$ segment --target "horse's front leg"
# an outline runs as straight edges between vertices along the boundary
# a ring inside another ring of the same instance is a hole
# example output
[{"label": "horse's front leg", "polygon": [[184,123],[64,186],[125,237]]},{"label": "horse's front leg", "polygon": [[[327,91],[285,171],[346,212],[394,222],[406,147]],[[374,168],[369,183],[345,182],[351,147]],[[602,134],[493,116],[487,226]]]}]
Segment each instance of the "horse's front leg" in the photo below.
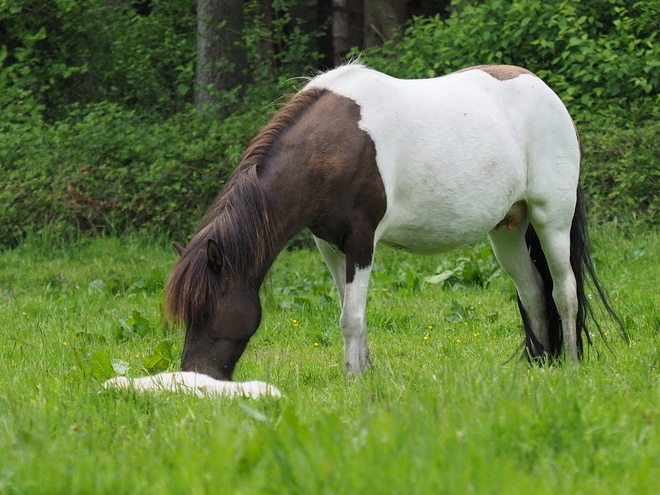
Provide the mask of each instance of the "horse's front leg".
[{"label": "horse's front leg", "polygon": [[355,266],[347,266],[347,280],[345,285],[340,325],[345,347],[345,355],[344,359],[345,371],[350,374],[355,374],[367,370],[370,366],[370,355],[367,338],[366,317],[366,307],[368,287],[372,267],[372,263],[365,267]]}]

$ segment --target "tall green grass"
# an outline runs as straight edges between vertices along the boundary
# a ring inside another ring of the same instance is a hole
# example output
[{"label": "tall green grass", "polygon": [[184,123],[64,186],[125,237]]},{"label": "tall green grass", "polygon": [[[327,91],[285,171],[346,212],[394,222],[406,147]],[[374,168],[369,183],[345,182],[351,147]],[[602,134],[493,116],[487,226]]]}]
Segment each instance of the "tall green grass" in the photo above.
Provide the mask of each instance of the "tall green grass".
[{"label": "tall green grass", "polygon": [[[617,227],[605,225],[593,228],[593,247],[598,273],[632,338],[626,345],[610,321],[603,319],[609,351],[599,335],[594,337],[599,353],[589,352],[582,366],[532,368],[514,357],[522,336],[512,283],[497,273],[484,242],[447,255],[425,258],[382,249],[377,252],[378,274],[372,280],[368,313],[373,369],[359,377],[345,377],[342,368],[343,344],[337,326],[337,294],[317,252],[282,252],[263,289],[264,320],[236,370],[235,380],[267,380],[287,395],[284,399],[203,399],[186,395],[103,391],[94,367],[95,356],[105,356],[130,377],[147,373],[147,359],[163,341],[171,345],[170,369],[177,369],[184,333],[162,320],[162,284],[177,255],[165,241],[105,238],[58,244],[54,238],[32,236],[16,249],[0,253],[0,493],[291,494],[456,494],[657,493],[660,475],[660,232],[640,226]],[[443,283],[425,283],[426,276],[454,271]]]}]

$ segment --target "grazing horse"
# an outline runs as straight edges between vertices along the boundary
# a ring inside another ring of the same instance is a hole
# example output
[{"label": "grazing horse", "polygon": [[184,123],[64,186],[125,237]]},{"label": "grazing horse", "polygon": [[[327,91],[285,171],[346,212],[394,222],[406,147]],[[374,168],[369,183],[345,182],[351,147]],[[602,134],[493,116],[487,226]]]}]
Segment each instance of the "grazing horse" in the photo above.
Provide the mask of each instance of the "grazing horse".
[{"label": "grazing horse", "polygon": [[341,307],[340,326],[345,346],[345,371],[359,373],[371,365],[365,317],[368,287],[376,242],[424,255],[447,251],[488,235],[499,263],[515,284],[525,332],[525,349],[530,358],[560,359],[562,352],[573,362],[582,357],[582,335],[591,343],[585,322],[591,313],[584,285],[589,277],[608,311],[615,317],[597,280],[590,260],[583,200],[578,186],[580,151],[576,127],[559,97],[531,72],[515,66],[479,66],[432,79],[399,80],[355,63],[326,72],[310,80],[252,141],[226,185],[202,221],[199,231],[185,249],[175,244],[180,255],[166,286],[166,309],[169,316],[187,327],[182,359],[182,371],[195,371],[222,380],[231,380],[234,368],[261,321],[259,290],[268,270],[289,239],[306,227],[310,229],[338,288]]}]

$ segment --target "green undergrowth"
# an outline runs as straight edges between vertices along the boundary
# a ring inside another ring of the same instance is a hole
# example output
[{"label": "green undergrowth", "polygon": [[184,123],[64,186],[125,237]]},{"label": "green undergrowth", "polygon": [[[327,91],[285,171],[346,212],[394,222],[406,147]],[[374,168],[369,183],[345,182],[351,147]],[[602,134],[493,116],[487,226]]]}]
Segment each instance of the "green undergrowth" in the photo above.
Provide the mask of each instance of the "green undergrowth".
[{"label": "green undergrowth", "polygon": [[655,493],[660,477],[660,295],[660,232],[643,225],[601,225],[593,227],[593,253],[600,278],[632,338],[626,345],[612,322],[601,316],[610,353],[599,335],[594,338],[600,354],[590,350],[581,366],[529,367],[516,356],[522,336],[512,283],[496,269],[485,241],[442,256],[420,257],[384,249],[377,252],[368,310],[373,369],[357,378],[343,375],[336,291],[318,253],[309,250],[283,251],[262,289],[263,323],[236,369],[236,380],[262,380],[274,384],[286,395],[283,399],[201,399],[193,396],[106,391],[99,384],[110,374],[136,376],[178,368],[184,331],[166,324],[162,316],[162,285],[177,255],[165,239],[101,238],[57,245],[52,239],[31,236],[18,247],[0,254],[0,493],[233,493],[345,493],[454,494]]}]

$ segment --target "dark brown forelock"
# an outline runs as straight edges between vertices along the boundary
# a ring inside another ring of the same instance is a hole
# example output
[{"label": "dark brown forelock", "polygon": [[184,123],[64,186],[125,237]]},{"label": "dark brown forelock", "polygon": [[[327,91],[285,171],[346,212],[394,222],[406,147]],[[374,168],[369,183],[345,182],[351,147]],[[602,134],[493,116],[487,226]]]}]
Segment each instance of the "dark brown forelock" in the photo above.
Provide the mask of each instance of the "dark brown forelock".
[{"label": "dark brown forelock", "polygon": [[321,89],[312,89],[296,94],[253,139],[227,183],[201,222],[198,233],[189,244],[170,274],[166,288],[165,310],[168,317],[179,323],[188,322],[202,311],[207,304],[220,298],[220,288],[218,278],[209,267],[206,252],[209,238],[215,240],[219,245],[224,258],[223,274],[231,279],[238,277],[248,280],[254,279],[271,253],[277,236],[272,220],[274,213],[274,202],[270,191],[265,190],[259,177],[259,168],[263,165],[281,133],[295,123],[305,109],[314,103],[326,91]]}]

